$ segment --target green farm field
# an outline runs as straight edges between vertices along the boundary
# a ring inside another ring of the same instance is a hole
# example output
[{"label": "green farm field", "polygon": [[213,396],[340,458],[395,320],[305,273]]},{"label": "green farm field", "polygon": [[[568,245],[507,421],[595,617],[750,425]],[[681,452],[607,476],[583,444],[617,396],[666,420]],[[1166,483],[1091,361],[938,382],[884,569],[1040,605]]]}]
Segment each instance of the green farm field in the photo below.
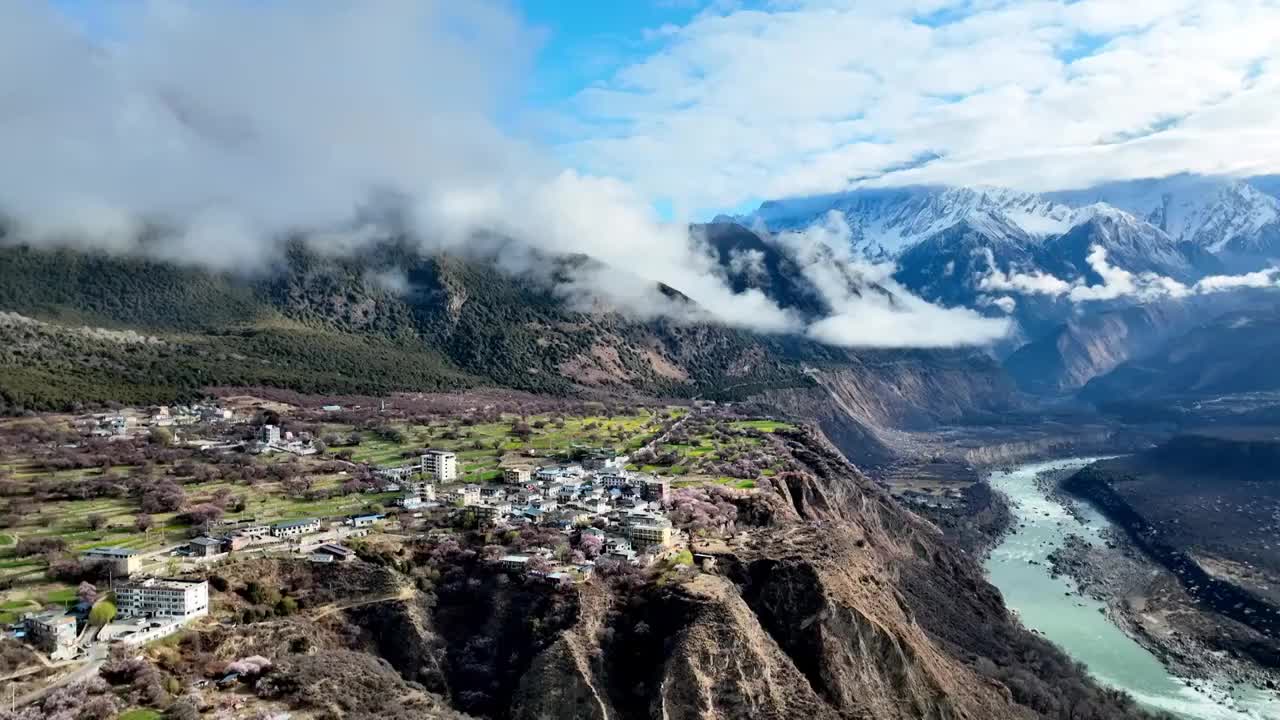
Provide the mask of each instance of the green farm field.
[{"label": "green farm field", "polygon": [[[709,483],[739,488],[754,488],[760,478],[777,472],[761,454],[766,434],[793,429],[789,424],[766,420],[711,420],[682,408],[658,408],[622,415],[492,416],[482,422],[460,417],[413,423],[401,421],[361,426],[329,422],[310,427],[329,446],[323,455],[298,458],[285,454],[235,455],[232,463],[178,448],[171,459],[137,465],[93,459],[93,466],[50,470],[48,445],[30,445],[0,458],[0,479],[5,482],[0,512],[0,621],[55,600],[73,589],[49,580],[45,553],[17,554],[23,541],[61,540],[69,557],[91,548],[122,547],[153,554],[185,543],[192,534],[183,514],[194,506],[223,502],[223,519],[267,524],[307,517],[334,519],[362,512],[377,512],[393,506],[396,493],[344,492],[344,486],[362,466],[395,466],[411,463],[427,448],[456,451],[463,483],[499,479],[503,465],[556,463],[577,452],[602,447],[642,457],[631,468],[671,477],[677,487]],[[179,484],[184,501],[176,511],[150,513],[151,527],[145,532],[135,528],[141,498],[122,491],[78,500],[50,493],[62,484],[98,486],[122,482],[140,473],[144,477]],[[752,460],[760,468],[757,475],[722,472],[724,464]],[[255,468],[257,479],[249,481],[244,473]]]}]

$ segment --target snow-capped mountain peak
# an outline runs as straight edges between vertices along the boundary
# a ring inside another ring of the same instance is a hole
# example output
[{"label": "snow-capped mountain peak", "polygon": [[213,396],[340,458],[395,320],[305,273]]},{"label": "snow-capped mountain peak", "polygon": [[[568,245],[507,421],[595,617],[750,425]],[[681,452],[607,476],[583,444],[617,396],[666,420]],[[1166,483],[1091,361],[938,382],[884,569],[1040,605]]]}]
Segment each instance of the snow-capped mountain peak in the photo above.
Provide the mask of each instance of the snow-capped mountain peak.
[{"label": "snow-capped mountain peak", "polygon": [[1237,251],[1247,251],[1259,244],[1251,241],[1269,226],[1274,226],[1280,218],[1280,201],[1257,190],[1245,182],[1236,182],[1222,188],[1210,201],[1189,217],[1183,232],[1185,238],[1214,253],[1230,250]]},{"label": "snow-capped mountain peak", "polygon": [[963,223],[995,238],[1013,238],[1019,241],[1029,241],[1063,233],[1074,225],[1072,208],[1032,193],[996,187],[978,186],[974,187],[919,187],[883,190],[861,190],[834,195],[798,198],[765,203],[747,222],[761,222],[772,231],[800,229],[819,221],[832,211],[842,215],[853,231],[855,247],[871,258],[893,258],[926,239]]},{"label": "snow-capped mountain peak", "polygon": [[1280,201],[1240,179],[1181,175],[1158,180],[1145,180],[1111,183],[1088,189],[1049,194],[1054,200],[1077,207],[1089,202],[1103,202],[1119,208],[1147,221],[1164,231],[1175,241],[1192,243],[1210,252],[1265,253],[1274,244],[1273,239],[1280,224]]}]

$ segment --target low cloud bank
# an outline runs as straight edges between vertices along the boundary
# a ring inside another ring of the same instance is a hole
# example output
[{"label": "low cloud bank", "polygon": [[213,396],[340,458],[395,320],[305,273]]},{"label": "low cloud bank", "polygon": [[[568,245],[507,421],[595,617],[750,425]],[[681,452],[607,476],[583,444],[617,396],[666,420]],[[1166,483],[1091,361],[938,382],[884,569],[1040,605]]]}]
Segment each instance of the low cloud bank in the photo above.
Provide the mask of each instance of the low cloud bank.
[{"label": "low cloud bank", "polygon": [[996,267],[993,257],[988,250],[987,259],[990,270],[978,283],[979,290],[992,293],[1010,293],[1061,298],[1077,303],[1130,299],[1140,302],[1150,302],[1163,299],[1176,299],[1244,289],[1280,288],[1280,267],[1245,274],[1208,276],[1191,285],[1151,272],[1135,273],[1110,264],[1106,248],[1093,244],[1087,257],[1090,268],[1103,282],[1092,285],[1082,278],[1069,282],[1043,272],[1005,272]]},{"label": "low cloud bank", "polygon": [[896,268],[892,263],[870,263],[853,251],[852,230],[841,213],[831,212],[825,221],[802,232],[781,234],[777,240],[801,265],[804,274],[834,311],[831,315],[811,324],[806,330],[807,336],[824,343],[849,347],[953,347],[990,344],[1003,338],[1010,332],[1010,322],[1003,318],[989,318],[969,308],[948,308],[930,303],[912,293],[893,279]]}]

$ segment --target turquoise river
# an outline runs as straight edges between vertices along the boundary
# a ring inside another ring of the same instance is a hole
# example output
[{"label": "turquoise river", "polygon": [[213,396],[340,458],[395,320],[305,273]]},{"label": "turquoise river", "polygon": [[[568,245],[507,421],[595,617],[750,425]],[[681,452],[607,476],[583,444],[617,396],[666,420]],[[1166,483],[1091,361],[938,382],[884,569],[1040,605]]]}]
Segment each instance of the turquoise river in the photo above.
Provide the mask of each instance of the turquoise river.
[{"label": "turquoise river", "polygon": [[1037,487],[1035,479],[1040,472],[1051,469],[1084,467],[1090,459],[1072,459],[1025,465],[1010,471],[993,472],[989,479],[994,489],[1007,494],[1014,514],[1014,529],[989,556],[986,565],[989,578],[1027,627],[1042,634],[1088,668],[1099,682],[1125,690],[1144,705],[1191,720],[1274,720],[1280,717],[1280,699],[1253,690],[1230,693],[1214,688],[1197,689],[1169,672],[1153,654],[1125,634],[1100,611],[1102,604],[1073,592],[1076,587],[1068,578],[1052,578],[1047,557],[1071,532],[1098,543],[1101,531],[1110,524],[1090,506],[1080,505],[1086,522],[1078,521],[1058,502]]}]

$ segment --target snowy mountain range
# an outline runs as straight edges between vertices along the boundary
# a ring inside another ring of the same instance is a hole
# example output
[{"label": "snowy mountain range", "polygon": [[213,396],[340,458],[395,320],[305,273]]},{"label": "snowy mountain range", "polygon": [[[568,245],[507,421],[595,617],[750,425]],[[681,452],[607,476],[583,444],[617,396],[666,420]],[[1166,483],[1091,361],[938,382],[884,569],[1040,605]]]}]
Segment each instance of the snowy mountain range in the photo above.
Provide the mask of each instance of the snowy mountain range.
[{"label": "snowy mountain range", "polygon": [[1163,230],[1175,241],[1190,243],[1215,254],[1247,256],[1275,254],[1280,245],[1276,240],[1280,232],[1280,203],[1275,196],[1259,189],[1250,181],[1183,175],[1165,179],[1109,184],[1085,190],[1050,194],[1055,201],[1077,205],[1083,202],[1104,203],[1124,210]]},{"label": "snowy mountain range", "polygon": [[[1154,273],[1187,283],[1225,270],[1262,269],[1280,254],[1280,199],[1246,180],[1183,175],[1165,179],[1111,183],[1089,189],[1041,194],[991,187],[921,187],[861,189],[844,193],[770,201],[739,221],[775,232],[803,229],[837,214],[849,225],[853,247],[869,260],[897,262],[899,280],[928,299],[951,303],[982,304],[981,280],[992,271],[1047,273],[1066,281],[1100,281],[1088,257],[1093,246],[1103,246],[1111,265],[1133,273]],[[1276,187],[1267,177],[1265,187]]]},{"label": "snowy mountain range", "polygon": [[896,259],[917,244],[964,223],[988,236],[1028,243],[1059,236],[1100,216],[1161,232],[1170,244],[1190,243],[1212,254],[1267,255],[1280,252],[1280,200],[1245,180],[1183,175],[1164,179],[1118,182],[1081,190],[1039,194],[994,187],[918,187],[871,189],[764,202],[755,212],[739,220],[749,224],[761,223],[771,231],[800,230],[826,218],[833,211],[843,216],[853,231],[854,246],[870,258]]}]

